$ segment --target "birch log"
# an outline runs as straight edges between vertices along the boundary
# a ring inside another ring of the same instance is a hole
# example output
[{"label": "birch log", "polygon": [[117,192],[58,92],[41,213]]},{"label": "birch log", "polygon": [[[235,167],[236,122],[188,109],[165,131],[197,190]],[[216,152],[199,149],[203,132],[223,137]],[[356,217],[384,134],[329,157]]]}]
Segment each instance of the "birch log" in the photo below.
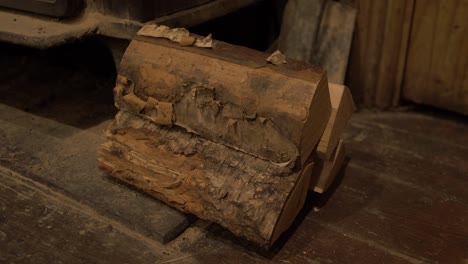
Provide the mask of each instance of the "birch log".
[{"label": "birch log", "polygon": [[110,175],[140,189],[180,210],[217,223],[234,233],[262,245],[271,246],[291,224],[303,206],[309,186],[314,163],[311,158],[331,115],[331,105],[326,74],[322,69],[292,60],[286,60],[286,64],[272,65],[266,61],[267,54],[213,40],[212,49],[204,49],[174,43],[168,40],[137,36],[131,43],[123,57],[114,91],[116,106],[120,111],[106,133],[106,140],[99,153],[99,167]]},{"label": "birch log", "polygon": [[139,36],[133,40],[125,53],[120,68],[120,88],[116,90],[117,108],[146,116],[157,124],[164,125],[172,124],[208,139],[231,147],[260,158],[291,167],[297,165],[302,166],[310,155],[321,136],[331,113],[331,109],[326,74],[322,69],[296,61],[288,60],[286,65],[276,66],[266,63],[267,54],[217,41],[213,45],[213,49],[204,49],[192,47],[183,47],[167,40]]}]

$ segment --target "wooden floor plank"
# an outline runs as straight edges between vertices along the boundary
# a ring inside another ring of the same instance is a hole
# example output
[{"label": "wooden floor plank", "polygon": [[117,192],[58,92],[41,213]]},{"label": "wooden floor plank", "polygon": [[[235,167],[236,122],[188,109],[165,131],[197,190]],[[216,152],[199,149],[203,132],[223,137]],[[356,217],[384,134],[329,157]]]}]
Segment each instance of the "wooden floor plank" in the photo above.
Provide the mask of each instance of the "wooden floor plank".
[{"label": "wooden floor plank", "polygon": [[[414,186],[429,192],[435,192],[444,193],[448,196],[452,196],[468,204],[468,194],[465,187],[468,183],[468,179],[465,177],[468,170],[468,164],[466,160],[468,156],[468,149],[454,147],[440,142],[415,135],[402,133],[398,131],[389,131],[381,128],[377,125],[363,125],[354,121],[347,131],[345,138],[349,156],[359,164],[382,175],[391,175],[388,180]],[[463,131],[459,131],[452,137],[463,137]]]},{"label": "wooden floor plank", "polygon": [[448,197],[453,197],[461,201],[468,202],[468,197],[465,190],[466,182],[463,178],[465,174],[458,170],[443,166],[436,169],[426,162],[418,160],[412,159],[401,152],[396,152],[380,146],[381,150],[375,153],[366,152],[362,150],[358,150],[349,148],[348,152],[356,161],[360,161],[360,166],[371,170],[383,180],[413,187],[427,193],[431,193],[436,192],[445,194]]},{"label": "wooden floor plank", "polygon": [[190,225],[190,217],[126,186],[117,183],[101,173],[97,167],[97,150],[103,141],[102,132],[110,122],[105,122],[85,130],[40,117],[0,104],[0,140],[3,144],[0,150],[0,164],[8,167],[22,174],[48,185],[61,192],[94,208],[98,211],[112,218],[125,223],[137,230],[161,242],[168,242]]},{"label": "wooden floor plank", "polygon": [[[352,144],[358,148],[358,146],[366,147],[364,146],[380,145],[390,147],[400,152],[411,155],[416,159],[425,160],[431,159],[442,165],[449,167],[453,167],[462,171],[468,169],[468,165],[465,161],[465,158],[468,153],[468,146],[464,146],[459,144],[449,144],[439,140],[435,137],[423,137],[418,135],[405,133],[398,130],[393,130],[373,124],[366,124],[355,122],[348,127],[345,137],[348,139],[349,144]],[[467,134],[463,134],[464,130],[460,130],[455,133],[450,133],[451,137],[460,139],[468,136],[468,130],[465,130]],[[444,139],[441,135],[440,139]],[[372,150],[367,150],[371,152]]]},{"label": "wooden floor plank", "polygon": [[443,144],[446,143],[450,145],[454,145],[466,148],[468,147],[468,122],[461,117],[447,113],[439,113],[432,115],[426,112],[387,112],[377,113],[364,111],[360,113],[353,118],[353,123],[364,124],[380,127],[392,131],[399,131],[405,134],[410,134],[414,136],[428,139],[439,142]]},{"label": "wooden floor plank", "polygon": [[0,167],[0,262],[5,263],[155,263],[183,257],[188,257],[177,263],[195,263],[190,257],[156,242],[146,238],[141,234],[130,229],[112,220],[97,214],[94,210],[51,190],[47,186],[32,182],[28,179],[5,168]]},{"label": "wooden floor plank", "polygon": [[468,245],[468,206],[464,203],[450,199],[450,197],[436,193],[423,193],[416,189],[382,180],[374,175],[379,172],[362,169],[351,162],[347,169],[339,189],[317,215],[309,215],[308,217],[317,221],[322,224],[331,226],[346,233],[355,235],[394,251],[424,262],[430,262],[436,260],[442,263],[452,263],[457,260],[463,259]]},{"label": "wooden floor plank", "polygon": [[[412,260],[411,257],[390,250],[383,247],[376,246],[373,242],[355,238],[345,234],[340,230],[336,230],[325,225],[320,224],[308,218],[303,218],[294,225],[294,232],[290,232],[272,251],[263,251],[256,249],[250,244],[233,236],[225,230],[219,227],[211,227],[204,231],[200,231],[206,234],[194,243],[185,245],[181,250],[188,254],[192,254],[194,259],[202,263],[210,264],[223,263],[292,263],[296,264],[315,263],[379,263],[383,262],[394,263],[408,263],[408,259]],[[302,213],[311,212],[309,208]]]}]

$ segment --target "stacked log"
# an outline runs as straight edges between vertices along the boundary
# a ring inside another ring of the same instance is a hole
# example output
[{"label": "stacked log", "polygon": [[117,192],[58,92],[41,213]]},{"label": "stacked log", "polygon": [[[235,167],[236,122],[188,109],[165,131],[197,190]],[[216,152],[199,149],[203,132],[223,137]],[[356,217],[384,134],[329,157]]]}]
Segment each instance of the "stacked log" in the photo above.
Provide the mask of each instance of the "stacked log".
[{"label": "stacked log", "polygon": [[[340,118],[340,110],[334,111],[325,71],[320,68],[288,59],[281,66],[267,63],[268,54],[206,38],[200,39],[195,36],[181,35],[177,31],[176,38],[167,39],[148,36],[136,36],[127,49],[121,63],[114,93],[116,106],[119,110],[113,123],[106,132],[106,140],[99,153],[99,167],[113,177],[139,188],[162,201],[180,210],[220,224],[235,234],[264,246],[271,246],[291,224],[303,206],[308,190],[311,186],[319,145],[334,113]],[[189,43],[203,43],[198,46],[187,45],[188,36],[193,39]],[[165,29],[165,36],[172,32]]]},{"label": "stacked log", "polygon": [[312,173],[312,177],[310,189],[318,193],[322,193],[326,192],[339,173],[345,161],[345,147],[343,142],[340,138],[343,133],[350,118],[355,110],[355,106],[350,92],[347,86],[335,84],[329,84],[329,89],[332,111],[326,128],[321,138],[315,151],[316,156],[315,161],[315,167]]}]

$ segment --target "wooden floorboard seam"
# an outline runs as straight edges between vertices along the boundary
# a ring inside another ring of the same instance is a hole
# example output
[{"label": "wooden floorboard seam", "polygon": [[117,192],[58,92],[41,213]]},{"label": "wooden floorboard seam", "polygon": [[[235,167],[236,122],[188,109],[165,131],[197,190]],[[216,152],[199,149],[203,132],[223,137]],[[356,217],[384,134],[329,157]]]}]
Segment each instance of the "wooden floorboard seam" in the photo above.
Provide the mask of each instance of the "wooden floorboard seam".
[{"label": "wooden floorboard seam", "polygon": [[[350,162],[347,167],[353,167],[353,168],[366,171],[366,172],[375,176],[379,179],[388,182],[416,190],[425,194],[431,196],[436,192],[440,194],[445,197],[452,197],[452,196],[443,192],[430,188],[422,187],[413,183],[399,179],[390,174],[383,173],[379,171],[369,168],[366,167],[356,163]],[[455,199],[454,201],[462,203],[462,202]]]},{"label": "wooden floorboard seam", "polygon": [[[0,177],[5,177],[18,184],[32,189],[56,203],[64,207],[69,208],[97,221],[112,225],[113,228],[130,237],[145,243],[151,249],[161,252],[166,252],[171,255],[180,254],[180,257],[185,257],[187,254],[182,254],[175,250],[156,241],[151,239],[144,235],[131,229],[120,223],[110,218],[103,216],[98,212],[87,206],[82,204],[75,200],[58,192],[54,191],[42,184],[21,175],[7,168],[0,166]],[[31,199],[22,193],[21,195],[28,199]],[[10,189],[13,188],[6,186]],[[14,192],[18,193],[15,189]]]},{"label": "wooden floorboard seam", "polygon": [[370,122],[361,120],[359,121],[353,120],[350,125],[353,126],[360,128],[359,127],[367,129],[375,129],[375,127],[377,127],[383,129],[394,131],[404,134],[415,136],[438,143],[462,150],[468,150],[468,146],[453,143],[453,142],[445,140],[441,138],[435,138],[432,136],[427,136],[423,134],[414,132],[400,128],[396,128],[392,126],[387,125],[377,122]]},{"label": "wooden floorboard seam", "polygon": [[307,219],[321,226],[331,230],[342,234],[352,239],[368,245],[369,246],[377,249],[383,251],[388,254],[405,260],[412,264],[416,264],[431,263],[431,261],[426,259],[416,258],[407,254],[398,251],[387,247],[377,242],[361,237],[358,235],[348,232],[340,227],[317,220],[310,216],[308,216]]}]

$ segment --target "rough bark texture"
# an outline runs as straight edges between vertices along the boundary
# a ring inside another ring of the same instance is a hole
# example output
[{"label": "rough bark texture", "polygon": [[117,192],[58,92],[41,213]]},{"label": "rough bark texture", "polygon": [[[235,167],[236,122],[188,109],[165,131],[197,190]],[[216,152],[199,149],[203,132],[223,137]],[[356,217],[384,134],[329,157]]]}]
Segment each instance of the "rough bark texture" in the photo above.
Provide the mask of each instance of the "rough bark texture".
[{"label": "rough bark texture", "polygon": [[310,183],[313,164],[310,158],[329,120],[331,108],[327,79],[324,70],[288,59],[286,64],[276,66],[266,63],[267,54],[215,41],[211,50],[182,46],[164,39],[136,36],[126,51],[121,64],[114,93],[116,106],[120,111],[106,134],[106,141],[100,152],[100,167],[110,175],[139,188],[178,209],[217,223],[238,235],[265,246],[271,246],[291,224],[303,206]]},{"label": "rough bark texture", "polygon": [[[331,112],[326,76],[323,70],[291,60],[283,66],[273,66],[266,63],[267,54],[216,41],[212,50],[181,46],[164,39],[157,39],[139,36],[131,43],[124,56],[120,69],[120,74],[125,77],[122,89],[118,91],[116,101],[121,102],[120,97],[124,97],[126,104],[117,103],[117,107],[139,114],[152,115],[142,112],[146,103],[151,101],[160,105],[167,104],[166,111],[157,111],[165,116],[172,116],[172,123],[187,130],[210,140],[224,144],[263,159],[293,167],[298,163],[302,166],[310,155],[323,132]],[[161,115],[157,114],[151,121],[161,125],[167,125],[167,120],[160,122]]]},{"label": "rough bark texture", "polygon": [[[100,152],[100,167],[109,174],[140,189],[181,210],[192,213],[201,218],[221,224],[236,234],[263,245],[271,245],[278,236],[277,232],[284,232],[280,229],[274,231],[287,200],[300,177],[300,173],[292,170],[235,150],[224,145],[207,140],[179,129],[159,126],[130,113],[121,111],[116,115],[116,120],[106,133],[106,141]],[[305,178],[310,179],[310,175],[306,175]],[[294,219],[295,215],[289,216]]]}]

